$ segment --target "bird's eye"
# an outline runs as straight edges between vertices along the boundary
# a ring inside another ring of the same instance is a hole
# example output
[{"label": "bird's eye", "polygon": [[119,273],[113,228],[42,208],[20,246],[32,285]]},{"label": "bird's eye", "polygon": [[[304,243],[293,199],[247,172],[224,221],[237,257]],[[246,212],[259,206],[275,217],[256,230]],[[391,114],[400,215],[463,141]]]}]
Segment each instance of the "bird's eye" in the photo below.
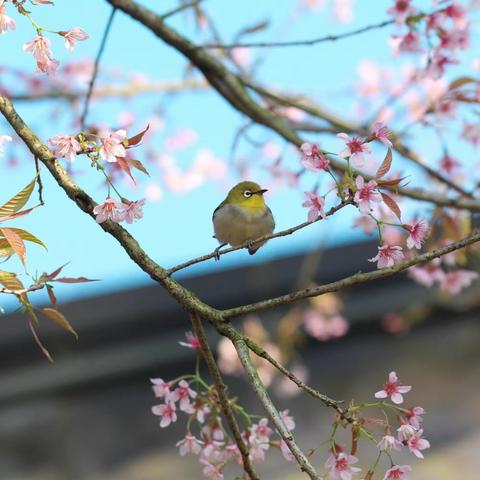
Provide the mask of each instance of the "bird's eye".
[{"label": "bird's eye", "polygon": [[252,196],[252,192],[248,190],[245,190],[243,194],[244,196],[244,197],[248,198]]}]

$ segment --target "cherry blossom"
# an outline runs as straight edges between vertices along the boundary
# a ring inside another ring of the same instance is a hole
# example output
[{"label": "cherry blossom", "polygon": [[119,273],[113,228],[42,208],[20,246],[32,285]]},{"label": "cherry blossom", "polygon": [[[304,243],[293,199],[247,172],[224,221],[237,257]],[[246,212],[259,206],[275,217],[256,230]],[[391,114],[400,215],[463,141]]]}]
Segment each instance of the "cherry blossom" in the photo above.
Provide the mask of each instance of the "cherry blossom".
[{"label": "cherry blossom", "polygon": [[149,380],[154,384],[152,386],[154,393],[157,398],[167,397],[170,393],[170,384],[169,382],[165,382],[163,379],[159,378],[154,378]]},{"label": "cherry blossom", "polygon": [[190,331],[185,333],[186,338],[186,342],[181,341],[177,342],[182,346],[196,350],[200,350],[201,349],[201,345],[199,340],[197,336]]},{"label": "cherry blossom", "polygon": [[399,425],[401,426],[397,429],[398,437],[399,441],[404,442],[408,440],[411,436],[415,435],[416,429],[411,425],[407,423],[405,424]]},{"label": "cherry blossom", "polygon": [[101,139],[102,143],[102,146],[99,151],[99,156],[107,161],[112,163],[117,162],[117,157],[123,157],[127,154],[123,143],[126,139],[126,131],[121,129],[111,133],[110,133]]},{"label": "cherry blossom", "polygon": [[292,416],[289,415],[289,410],[287,409],[279,412],[280,417],[284,424],[287,429],[287,430],[291,431],[295,429],[295,422]]},{"label": "cherry blossom", "polygon": [[219,465],[214,465],[210,463],[206,460],[204,459],[200,459],[200,461],[204,466],[203,470],[202,471],[205,476],[213,480],[224,480],[224,476]]},{"label": "cherry blossom", "polygon": [[416,265],[408,269],[408,275],[412,278],[418,283],[428,288],[432,287],[435,282],[442,282],[444,279],[446,274],[440,266],[441,262],[440,259],[435,259],[423,266]]},{"label": "cherry blossom", "polygon": [[4,155],[3,144],[6,142],[12,142],[12,137],[8,135],[0,135],[0,157]]},{"label": "cherry blossom", "polygon": [[88,34],[78,27],[74,27],[76,28],[71,29],[66,32],[59,32],[65,39],[65,48],[70,51],[73,51],[75,47],[77,41],[83,41],[89,38]]},{"label": "cherry blossom", "polygon": [[2,0],[0,3],[0,35],[2,35],[6,33],[8,29],[15,30],[16,28],[16,24],[14,20],[6,14],[6,8],[3,4]]},{"label": "cherry blossom", "polygon": [[439,166],[442,172],[445,172],[448,176],[452,176],[461,166],[461,163],[450,155],[446,153],[440,160],[439,162]]},{"label": "cherry blossom", "polygon": [[168,397],[168,402],[175,402],[179,400],[179,407],[181,411],[191,414],[195,412],[191,404],[190,399],[194,399],[197,395],[195,391],[189,388],[189,383],[185,380],[181,380],[176,388]]},{"label": "cherry blossom", "polygon": [[210,423],[211,424],[205,425],[202,429],[202,433],[203,433],[210,436],[215,440],[220,441],[224,440],[224,431],[223,433],[221,418],[217,417],[217,418]]},{"label": "cherry blossom", "polygon": [[464,139],[472,143],[476,147],[480,145],[480,123],[464,123],[462,135]]},{"label": "cherry blossom", "polygon": [[410,0],[395,0],[394,5],[386,11],[387,13],[393,17],[396,23],[400,24],[405,23],[408,17],[413,15],[416,13],[416,9],[412,6]]},{"label": "cherry blossom", "polygon": [[378,448],[383,451],[387,452],[391,452],[393,450],[391,449],[399,450],[401,445],[401,444],[396,438],[391,435],[384,435],[378,444]]},{"label": "cherry blossom", "polygon": [[408,393],[412,387],[410,386],[401,385],[399,382],[395,371],[391,371],[389,375],[387,382],[384,383],[383,389],[375,393],[375,398],[386,398],[390,396],[393,403],[398,404],[403,403],[403,398],[402,394]]},{"label": "cherry blossom", "polygon": [[421,249],[423,243],[430,230],[428,224],[425,220],[421,219],[415,222],[411,225],[404,225],[409,230],[409,234],[406,241],[407,246],[410,250],[415,247],[417,249]]},{"label": "cherry blossom", "polygon": [[174,402],[168,401],[164,404],[157,405],[152,407],[152,412],[153,414],[161,417],[160,426],[162,428],[168,427],[172,423],[176,422],[177,418],[176,409]]},{"label": "cherry blossom", "polygon": [[440,281],[440,289],[452,295],[457,295],[463,289],[471,285],[474,280],[478,278],[478,273],[476,272],[463,269],[459,269],[446,273]]},{"label": "cherry blossom", "polygon": [[310,208],[308,214],[308,221],[311,222],[315,220],[320,216],[321,218],[325,219],[325,215],[324,208],[325,201],[324,197],[320,197],[316,194],[312,192],[304,192],[306,197],[306,201],[302,205],[303,207]]},{"label": "cherry blossom", "polygon": [[381,202],[382,198],[380,193],[378,190],[378,185],[375,180],[370,180],[367,184],[362,176],[358,175],[355,180],[357,190],[355,193],[354,200],[358,206],[361,213],[365,214],[369,214],[373,207],[372,208],[371,202]]},{"label": "cherry blossom", "polygon": [[407,440],[407,445],[411,453],[412,453],[418,458],[424,459],[424,456],[421,451],[430,448],[430,444],[427,439],[422,438],[423,431],[424,430],[420,429],[413,435]]},{"label": "cherry blossom", "polygon": [[327,169],[329,165],[329,161],[326,157],[320,150],[317,145],[308,143],[303,143],[300,148],[302,155],[302,164],[307,170],[316,172]]},{"label": "cherry blossom", "polygon": [[179,452],[180,456],[184,456],[188,453],[192,453],[198,455],[202,449],[203,442],[199,440],[189,432],[185,437],[185,438],[176,443],[176,446],[179,447]]},{"label": "cherry blossom", "polygon": [[346,454],[342,452],[335,455],[331,454],[325,464],[325,468],[329,471],[330,478],[333,480],[339,479],[344,480],[351,480],[354,474],[361,471],[361,469],[357,467],[353,467],[351,466],[359,461],[355,456]]},{"label": "cherry blossom", "polygon": [[122,205],[111,198],[107,198],[103,204],[100,204],[94,207],[93,212],[96,217],[95,219],[97,223],[102,223],[107,220],[111,220],[115,222],[120,222],[124,220],[125,214]]},{"label": "cherry blossom", "polygon": [[425,410],[420,406],[418,406],[407,409],[407,414],[406,412],[405,417],[406,421],[416,429],[420,429],[421,424],[423,420],[424,419],[420,416],[424,414],[425,414]]},{"label": "cherry blossom", "polygon": [[266,418],[262,418],[257,424],[253,424],[250,428],[250,438],[249,436],[251,442],[255,441],[261,443],[269,441],[270,437],[273,433],[273,431],[268,425],[268,421]]},{"label": "cherry blossom", "polygon": [[295,457],[294,457],[285,441],[282,439],[280,442],[280,449],[283,456],[287,461],[293,461]]},{"label": "cherry blossom", "polygon": [[193,411],[198,422],[202,424],[205,422],[205,418],[211,411],[210,407],[207,404],[197,397],[194,401],[192,407],[193,405]]},{"label": "cherry blossom", "polygon": [[37,73],[43,71],[49,75],[54,74],[59,64],[58,60],[53,60],[50,48],[51,43],[50,40],[42,35],[39,35],[23,45],[23,50],[32,54],[37,62]]},{"label": "cherry blossom", "polygon": [[407,465],[400,466],[396,465],[398,466],[394,466],[388,470],[387,471],[383,479],[384,480],[407,480],[407,476],[406,478],[407,473],[411,472],[411,467]]},{"label": "cherry blossom", "polygon": [[[202,450],[201,455],[200,453],[201,458],[210,462],[214,462],[223,461],[225,457],[224,442],[214,440],[208,436],[204,436],[205,446]],[[205,426],[203,430],[202,428],[202,433],[204,433]]]},{"label": "cherry blossom", "polygon": [[364,139],[359,137],[351,137],[345,133],[340,133],[336,135],[346,142],[346,148],[339,153],[338,155],[343,158],[350,157],[352,164],[356,167],[362,167],[364,164],[364,153],[370,153],[370,149],[368,145]]},{"label": "cherry blossom", "polygon": [[140,200],[127,203],[124,200],[123,204],[124,215],[124,219],[128,224],[132,224],[133,222],[142,218],[143,216],[143,207],[145,203],[145,199]]},{"label": "cherry blossom", "polygon": [[389,140],[389,136],[390,132],[387,126],[385,125],[381,122],[376,122],[373,126],[373,137],[383,143],[386,147],[391,148],[393,143]]},{"label": "cherry blossom", "polygon": [[328,317],[324,315],[316,309],[309,309],[304,312],[304,327],[307,333],[316,339],[322,341],[327,341],[333,338],[339,338],[347,333],[349,326],[347,321],[341,315],[335,315]]},{"label": "cherry blossom", "polygon": [[384,268],[393,266],[396,263],[403,260],[404,256],[402,252],[402,247],[398,246],[392,246],[387,244],[378,247],[378,254],[374,257],[367,261],[373,262],[377,262],[377,268]]},{"label": "cherry blossom", "polygon": [[411,30],[403,36],[398,37],[394,37],[398,42],[397,48],[399,52],[414,53],[418,53],[422,51],[422,48],[420,42],[420,36],[418,32]]},{"label": "cherry blossom", "polygon": [[76,159],[77,153],[81,151],[81,146],[79,142],[73,136],[69,135],[58,135],[49,139],[48,142],[52,147],[52,151],[57,158],[65,158],[72,162]]}]

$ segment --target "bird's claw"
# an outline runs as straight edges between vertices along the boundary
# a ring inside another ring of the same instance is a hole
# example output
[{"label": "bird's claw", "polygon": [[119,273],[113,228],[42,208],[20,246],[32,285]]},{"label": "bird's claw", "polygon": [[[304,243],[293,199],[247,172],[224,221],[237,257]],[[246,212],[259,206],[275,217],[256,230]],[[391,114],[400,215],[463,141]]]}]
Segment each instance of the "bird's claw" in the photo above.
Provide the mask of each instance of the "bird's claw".
[{"label": "bird's claw", "polygon": [[219,261],[220,259],[220,249],[226,245],[226,243],[225,243],[219,246],[214,250],[213,255],[215,259],[215,261]]}]

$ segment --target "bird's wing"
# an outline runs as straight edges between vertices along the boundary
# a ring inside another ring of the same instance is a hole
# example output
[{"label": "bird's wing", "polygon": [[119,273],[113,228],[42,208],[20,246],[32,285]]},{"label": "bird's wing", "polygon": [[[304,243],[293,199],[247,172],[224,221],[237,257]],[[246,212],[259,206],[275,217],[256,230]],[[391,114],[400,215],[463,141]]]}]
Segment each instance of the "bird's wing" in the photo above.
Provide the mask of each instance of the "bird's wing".
[{"label": "bird's wing", "polygon": [[213,221],[217,212],[224,206],[225,206],[226,202],[226,200],[225,200],[221,202],[214,211],[212,217],[212,221]]}]

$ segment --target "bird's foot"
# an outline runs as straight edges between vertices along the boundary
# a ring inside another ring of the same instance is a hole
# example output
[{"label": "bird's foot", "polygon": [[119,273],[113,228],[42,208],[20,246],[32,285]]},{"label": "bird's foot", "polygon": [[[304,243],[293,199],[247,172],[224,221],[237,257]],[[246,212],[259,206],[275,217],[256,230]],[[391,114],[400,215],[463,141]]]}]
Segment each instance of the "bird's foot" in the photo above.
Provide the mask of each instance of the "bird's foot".
[{"label": "bird's foot", "polygon": [[220,249],[228,244],[225,243],[223,244],[222,244],[215,249],[213,253],[216,262],[220,260]]}]

